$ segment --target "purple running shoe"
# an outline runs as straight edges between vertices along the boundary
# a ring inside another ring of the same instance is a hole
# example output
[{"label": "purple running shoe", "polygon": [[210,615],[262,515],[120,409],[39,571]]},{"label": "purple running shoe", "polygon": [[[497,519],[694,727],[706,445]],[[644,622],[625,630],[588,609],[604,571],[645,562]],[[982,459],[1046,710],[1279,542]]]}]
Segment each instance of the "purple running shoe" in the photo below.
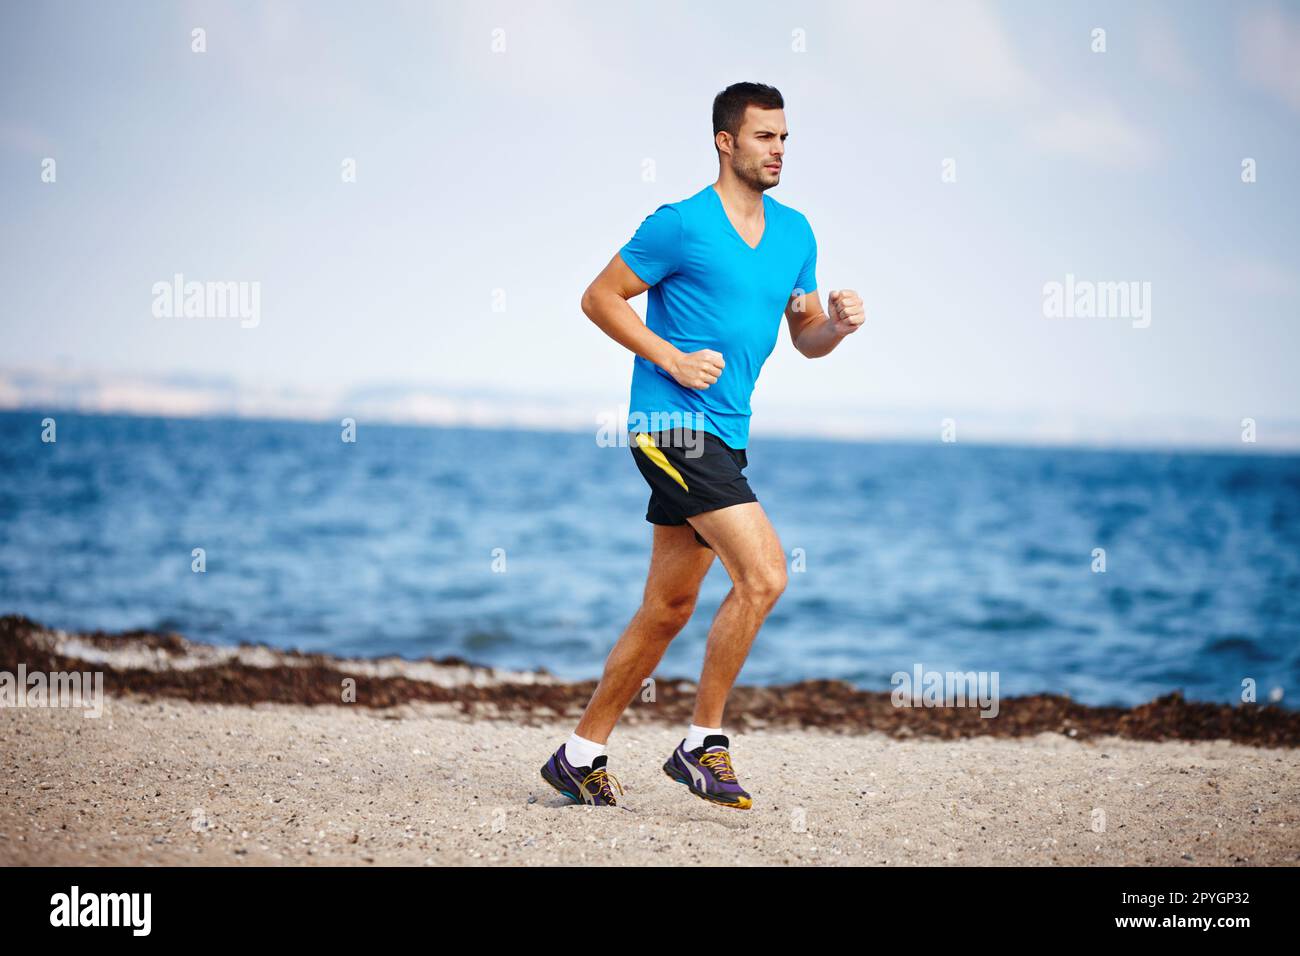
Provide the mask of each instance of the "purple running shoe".
[{"label": "purple running shoe", "polygon": [[749,809],[752,805],[752,797],[738,784],[728,751],[729,739],[724,735],[708,735],[702,746],[690,751],[684,750],[685,738],[678,746],[663,768],[665,773],[674,780],[685,785],[698,797],[720,805],[740,809]]},{"label": "purple running shoe", "polygon": [[591,766],[576,767],[567,760],[565,744],[561,746],[541,769],[541,775],[551,786],[575,802],[599,806],[618,806],[611,785],[616,786],[620,795],[624,792],[617,779],[606,771],[607,755],[596,756]]}]

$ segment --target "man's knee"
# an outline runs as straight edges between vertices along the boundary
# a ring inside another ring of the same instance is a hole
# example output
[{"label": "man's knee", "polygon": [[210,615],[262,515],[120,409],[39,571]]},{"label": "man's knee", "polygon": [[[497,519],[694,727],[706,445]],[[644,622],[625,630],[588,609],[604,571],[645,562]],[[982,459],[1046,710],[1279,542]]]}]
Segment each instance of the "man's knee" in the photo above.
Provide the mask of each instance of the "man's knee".
[{"label": "man's knee", "polygon": [[786,588],[788,580],[783,554],[777,553],[745,569],[733,585],[738,597],[760,607],[769,608],[774,605]]},{"label": "man's knee", "polygon": [[694,610],[697,596],[693,594],[670,594],[668,595],[647,595],[642,604],[642,611],[647,623],[657,635],[671,639],[685,627]]}]

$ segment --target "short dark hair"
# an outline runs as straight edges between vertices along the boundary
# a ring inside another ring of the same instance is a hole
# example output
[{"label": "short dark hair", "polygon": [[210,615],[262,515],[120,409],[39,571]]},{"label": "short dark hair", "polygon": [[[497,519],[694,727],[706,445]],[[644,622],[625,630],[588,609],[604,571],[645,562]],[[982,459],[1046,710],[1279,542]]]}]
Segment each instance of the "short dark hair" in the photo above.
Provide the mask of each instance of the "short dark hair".
[{"label": "short dark hair", "polygon": [[747,107],[753,105],[763,109],[783,109],[784,105],[781,93],[774,87],[758,83],[740,82],[729,86],[714,97],[712,114],[713,128],[715,141],[718,132],[727,131],[736,139]]}]

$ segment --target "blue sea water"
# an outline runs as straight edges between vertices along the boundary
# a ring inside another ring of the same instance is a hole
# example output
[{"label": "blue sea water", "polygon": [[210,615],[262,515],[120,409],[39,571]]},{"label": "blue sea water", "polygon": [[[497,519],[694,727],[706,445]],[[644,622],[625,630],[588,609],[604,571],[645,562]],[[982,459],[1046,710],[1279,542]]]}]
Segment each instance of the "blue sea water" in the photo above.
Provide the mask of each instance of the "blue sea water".
[{"label": "blue sea water", "polygon": [[[41,442],[41,412],[0,412],[0,610],[68,629],[159,628],[215,643],[253,642],[350,655],[456,656],[500,666],[591,678],[640,601],[652,528],[643,520],[648,492],[625,447],[599,447],[594,435],[363,425],[349,444],[336,424],[57,415],[57,442]],[[1260,699],[1280,687],[1291,707],[1300,694],[1300,457],[783,440],[755,437],[747,472],[797,568],[740,676],[748,684],[838,677],[866,689],[887,689],[898,670],[997,671],[1002,695],[1059,691],[1091,704],[1134,704],[1179,688],[1191,699],[1236,702],[1245,678],[1256,680]],[[716,563],[693,621],[668,650],[660,675],[697,675],[709,620],[729,583]],[[195,547],[205,549],[206,572],[191,570]],[[1105,549],[1105,573],[1092,570],[1097,548]]]}]

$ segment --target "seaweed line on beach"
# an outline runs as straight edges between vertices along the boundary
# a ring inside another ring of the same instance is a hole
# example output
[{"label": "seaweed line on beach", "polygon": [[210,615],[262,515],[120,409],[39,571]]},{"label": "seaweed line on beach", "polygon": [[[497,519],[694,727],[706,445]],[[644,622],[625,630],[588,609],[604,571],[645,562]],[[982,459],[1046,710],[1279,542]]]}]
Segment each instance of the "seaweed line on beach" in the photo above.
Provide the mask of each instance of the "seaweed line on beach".
[{"label": "seaweed line on beach", "polygon": [[[421,703],[448,705],[467,719],[501,719],[533,725],[578,716],[595,687],[595,681],[565,682],[543,671],[524,673],[502,671],[451,657],[413,661],[395,657],[357,660],[250,644],[224,648],[193,642],[176,633],[141,630],[75,633],[49,629],[21,615],[0,616],[0,670],[16,674],[21,663],[28,673],[103,671],[105,692],[233,705],[276,703],[316,706],[356,706],[383,709]],[[1226,740],[1263,747],[1300,747],[1300,713],[1272,705],[1191,702],[1176,691],[1133,708],[1085,706],[1059,694],[1001,698],[996,717],[982,717],[976,707],[896,707],[889,692],[862,691],[841,680],[806,680],[781,686],[736,686],[728,702],[727,721],[738,729],[810,727],[851,734],[880,732],[895,738],[959,739],[980,736],[1021,737],[1047,732],[1084,740],[1108,734],[1136,740]],[[694,706],[694,683],[682,679],[656,678],[654,701],[634,699],[625,716],[628,722],[688,723]],[[344,703],[344,681],[355,680],[355,702]]]}]

